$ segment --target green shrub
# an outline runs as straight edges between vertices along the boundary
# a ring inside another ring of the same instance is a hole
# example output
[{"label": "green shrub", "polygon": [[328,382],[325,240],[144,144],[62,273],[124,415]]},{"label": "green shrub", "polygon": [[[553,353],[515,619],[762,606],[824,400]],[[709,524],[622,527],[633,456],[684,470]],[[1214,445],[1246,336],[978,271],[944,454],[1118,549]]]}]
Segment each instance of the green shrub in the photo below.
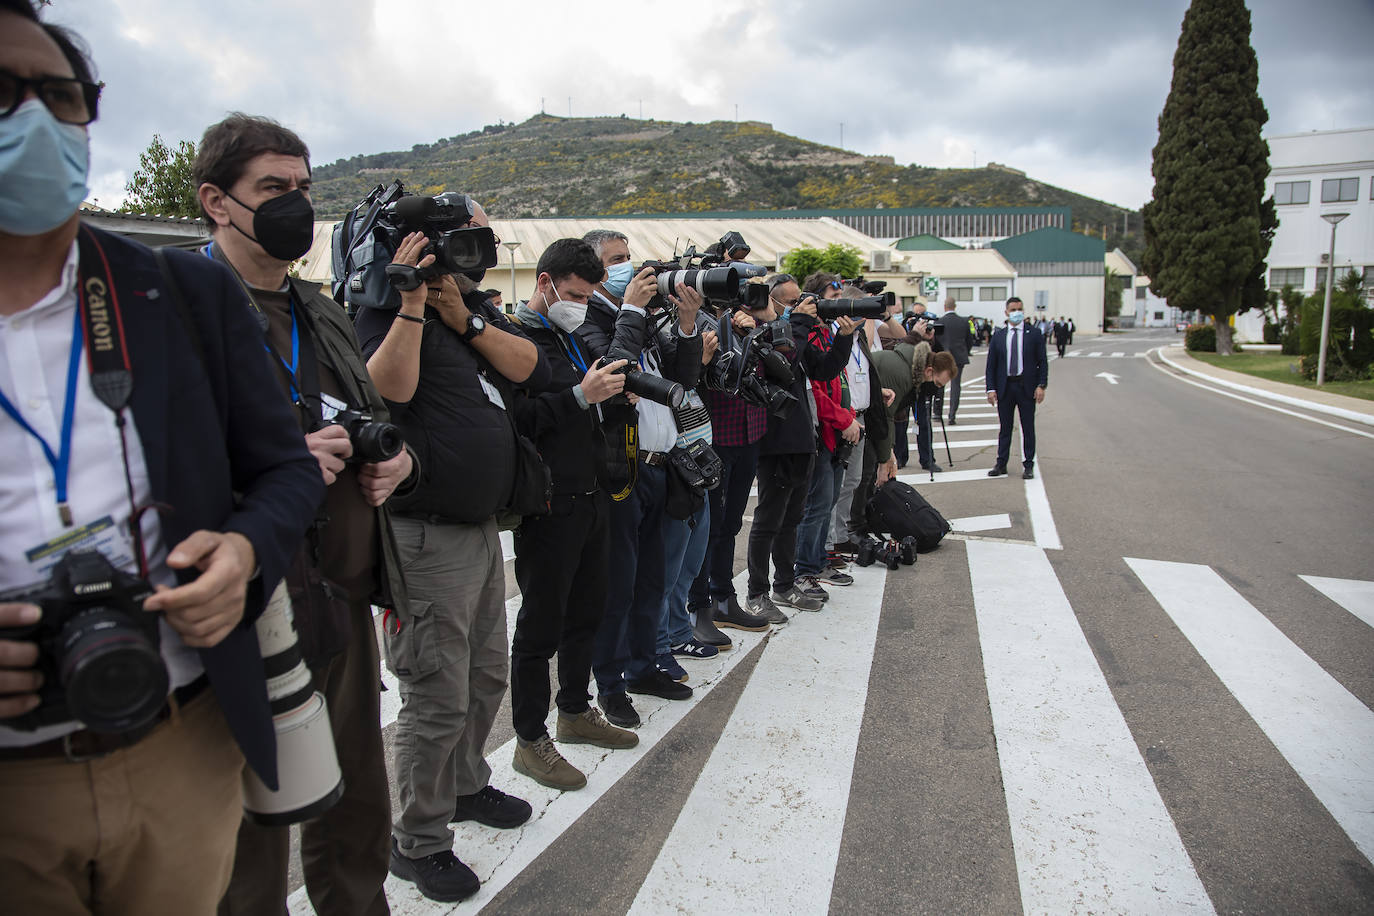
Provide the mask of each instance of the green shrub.
[{"label": "green shrub", "polygon": [[1216,335],[1214,326],[1207,324],[1195,324],[1189,326],[1185,333],[1185,348],[1190,351],[1209,352],[1216,352]]},{"label": "green shrub", "polygon": [[1264,344],[1268,345],[1277,344],[1281,344],[1282,330],[1281,326],[1266,321],[1263,327],[1262,339]]}]

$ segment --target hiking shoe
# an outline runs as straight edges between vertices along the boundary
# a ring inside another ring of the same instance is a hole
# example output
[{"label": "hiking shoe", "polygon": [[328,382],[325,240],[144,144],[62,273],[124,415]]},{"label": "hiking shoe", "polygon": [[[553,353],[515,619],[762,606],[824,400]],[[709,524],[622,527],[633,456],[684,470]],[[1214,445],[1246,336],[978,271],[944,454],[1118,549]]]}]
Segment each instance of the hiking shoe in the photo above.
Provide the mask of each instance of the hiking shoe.
[{"label": "hiking shoe", "polygon": [[690,610],[693,615],[693,635],[692,639],[701,644],[713,647],[720,651],[726,651],[732,648],[733,644],[728,635],[718,630],[712,619],[713,615],[709,607]]},{"label": "hiking shoe", "polygon": [[829,594],[820,584],[818,577],[814,575],[806,575],[797,577],[794,587],[800,590],[804,596],[817,599],[823,602],[828,601]]},{"label": "hiking shoe", "polygon": [[556,737],[559,742],[573,744],[587,744],[609,749],[629,749],[639,744],[639,738],[634,732],[611,725],[596,707],[590,706],[580,714],[572,715],[560,711],[557,718]]},{"label": "hiking shoe", "polygon": [[830,552],[832,555],[849,556],[856,556],[860,545],[851,539],[836,543]]},{"label": "hiking shoe", "polygon": [[531,743],[517,737],[517,745],[514,752],[513,769],[540,784],[553,789],[568,791],[584,788],[587,782],[586,776],[563,757],[550,737],[546,734]]},{"label": "hiking shoe", "polygon": [[781,593],[775,588],[772,593],[772,600],[775,604],[794,608],[798,610],[811,611],[819,611],[824,603],[821,599],[809,596],[805,593],[794,583],[791,587]]},{"label": "hiking shoe", "polygon": [[628,696],[623,692],[609,694],[598,695],[598,704],[610,723],[623,729],[637,728],[641,725],[641,720]]},{"label": "hiking shoe", "polygon": [[493,828],[506,829],[517,827],[528,821],[532,814],[532,808],[526,801],[506,794],[490,785],[475,793],[457,797],[452,822],[472,820]]},{"label": "hiking shoe", "polygon": [[451,850],[444,850],[431,855],[413,859],[405,856],[400,852],[396,839],[392,837],[389,866],[390,873],[404,880],[414,883],[425,897],[440,902],[455,902],[463,900],[475,893],[480,887],[480,882],[475,873],[456,857]]},{"label": "hiking shoe", "polygon": [[637,694],[654,696],[668,700],[687,700],[693,695],[693,689],[675,680],[668,674],[656,668],[643,677],[627,681],[627,692]]},{"label": "hiking shoe", "polygon": [[746,599],[749,611],[770,623],[779,625],[787,623],[789,618],[765,594]]},{"label": "hiking shoe", "polygon": [[726,602],[718,603],[714,612],[714,619],[717,626],[722,627],[730,627],[747,631],[758,632],[766,631],[769,627],[770,622],[767,618],[756,615],[741,608],[736,597],[732,594]]},{"label": "hiking shoe", "polygon": [[844,555],[832,551],[827,554],[827,567],[833,570],[846,571],[849,565],[849,559]]},{"label": "hiking shoe", "polygon": [[853,577],[845,572],[841,569],[832,568],[815,577],[817,582],[824,585],[841,587],[852,585],[854,581]]},{"label": "hiking shoe", "polygon": [[677,683],[686,683],[689,679],[689,675],[677,661],[675,657],[670,652],[657,655],[655,662],[657,669],[670,677]]},{"label": "hiking shoe", "polygon": [[694,638],[690,638],[686,641],[670,647],[670,652],[674,657],[693,659],[707,659],[715,657],[720,652],[716,646],[703,643]]}]

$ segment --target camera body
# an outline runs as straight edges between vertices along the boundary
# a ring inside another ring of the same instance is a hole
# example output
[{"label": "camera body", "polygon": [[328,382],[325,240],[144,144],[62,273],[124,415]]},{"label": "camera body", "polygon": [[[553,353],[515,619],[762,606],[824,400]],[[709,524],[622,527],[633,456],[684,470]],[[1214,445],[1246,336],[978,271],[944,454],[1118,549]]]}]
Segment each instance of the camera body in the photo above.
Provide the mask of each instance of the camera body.
[{"label": "camera body", "polygon": [[169,691],[169,676],[159,651],[158,614],[144,611],[143,603],[154,591],[141,577],[115,569],[106,557],[95,550],[71,550],[54,566],[49,581],[32,589],[0,596],[0,601],[37,604],[43,610],[39,622],[28,626],[0,628],[0,639],[37,643],[38,669],[43,675],[39,707],[4,723],[12,728],[30,731],[42,726],[76,719],[91,731],[106,733],[128,731],[150,722],[162,709]]},{"label": "camera body", "polygon": [[384,462],[398,455],[404,447],[404,440],[398,427],[388,422],[375,420],[370,411],[363,411],[350,408],[339,412],[329,419],[318,422],[311,431],[317,431],[332,425],[339,425],[347,430],[354,451],[348,460],[350,464]]},{"label": "camera body", "polygon": [[729,312],[722,315],[720,326],[722,347],[706,371],[706,383],[713,388],[764,408],[780,419],[785,418],[798,400],[788,389],[794,376],[790,365],[779,349],[793,347],[790,327],[780,320],[759,325],[742,337],[737,337],[730,325]]},{"label": "camera body", "polygon": [[467,225],[476,211],[476,204],[470,196],[453,191],[431,196],[404,195],[384,206],[378,218],[378,225],[387,236],[393,251],[397,249],[404,238],[414,232],[421,232],[429,239],[418,260],[433,254],[435,263],[423,268],[412,268],[401,265],[387,264],[386,273],[392,285],[402,291],[414,289],[431,279],[448,274],[479,273],[497,265],[499,259],[494,232],[488,227],[472,227]]}]

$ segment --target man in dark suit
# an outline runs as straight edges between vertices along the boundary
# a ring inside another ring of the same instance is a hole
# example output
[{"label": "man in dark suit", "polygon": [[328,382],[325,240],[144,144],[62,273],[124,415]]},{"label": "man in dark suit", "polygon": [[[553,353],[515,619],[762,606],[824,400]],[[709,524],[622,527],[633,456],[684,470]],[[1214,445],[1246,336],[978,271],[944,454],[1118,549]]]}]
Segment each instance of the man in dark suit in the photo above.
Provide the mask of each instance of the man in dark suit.
[{"label": "man in dark suit", "polygon": [[[113,564],[144,576],[157,590],[142,607],[159,613],[157,650],[166,674],[167,698],[150,718],[122,731],[96,730],[71,717],[33,728],[14,718],[39,708],[39,648],[31,638],[0,639],[0,881],[8,911],[83,913],[115,906],[129,912],[212,912],[229,878],[242,803],[240,780],[245,759],[270,788],[278,786],[275,737],[255,623],[325,492],[321,475],[273,381],[262,339],[230,271],[202,257],[174,251],[166,259],[187,306],[180,307],[151,250],[81,225],[77,210],[87,186],[86,132],[100,95],[88,62],[68,33],[46,26],[21,2],[0,7],[0,68],[20,79],[13,109],[2,117],[7,157],[0,171],[0,386],[6,408],[0,419],[0,594],[39,586],[49,575],[30,548],[57,555],[69,545],[98,550]],[[0,601],[0,627],[31,626],[39,617],[33,604]]]},{"label": "man in dark suit", "polygon": [[958,371],[949,384],[949,404],[948,423],[956,426],[956,415],[960,400],[961,384],[960,380],[964,368],[970,361],[970,351],[974,345],[974,339],[969,320],[955,311],[956,303],[953,297],[949,295],[944,302],[944,313],[939,323],[942,329],[939,336],[944,347],[954,358],[958,367]]},{"label": "man in dark suit", "polygon": [[985,380],[988,402],[998,408],[1000,426],[996,464],[988,476],[1006,475],[1014,415],[1019,411],[1022,433],[1023,479],[1033,479],[1036,443],[1034,425],[1035,406],[1043,402],[1048,381],[1048,365],[1045,337],[1039,330],[1024,325],[1024,305],[1018,297],[1011,297],[1006,304],[1007,326],[996,331],[992,337],[988,353]]}]

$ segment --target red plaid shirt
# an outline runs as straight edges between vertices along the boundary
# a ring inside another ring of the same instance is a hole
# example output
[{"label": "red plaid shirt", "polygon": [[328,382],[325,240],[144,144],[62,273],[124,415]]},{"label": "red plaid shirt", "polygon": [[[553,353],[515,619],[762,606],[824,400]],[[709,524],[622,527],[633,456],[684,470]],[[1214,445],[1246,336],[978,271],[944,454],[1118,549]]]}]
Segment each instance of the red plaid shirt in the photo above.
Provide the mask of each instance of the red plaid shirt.
[{"label": "red plaid shirt", "polygon": [[740,398],[701,386],[698,390],[701,394],[711,418],[713,444],[738,447],[756,443],[763,437],[767,429],[767,413],[765,409],[747,402]]}]

